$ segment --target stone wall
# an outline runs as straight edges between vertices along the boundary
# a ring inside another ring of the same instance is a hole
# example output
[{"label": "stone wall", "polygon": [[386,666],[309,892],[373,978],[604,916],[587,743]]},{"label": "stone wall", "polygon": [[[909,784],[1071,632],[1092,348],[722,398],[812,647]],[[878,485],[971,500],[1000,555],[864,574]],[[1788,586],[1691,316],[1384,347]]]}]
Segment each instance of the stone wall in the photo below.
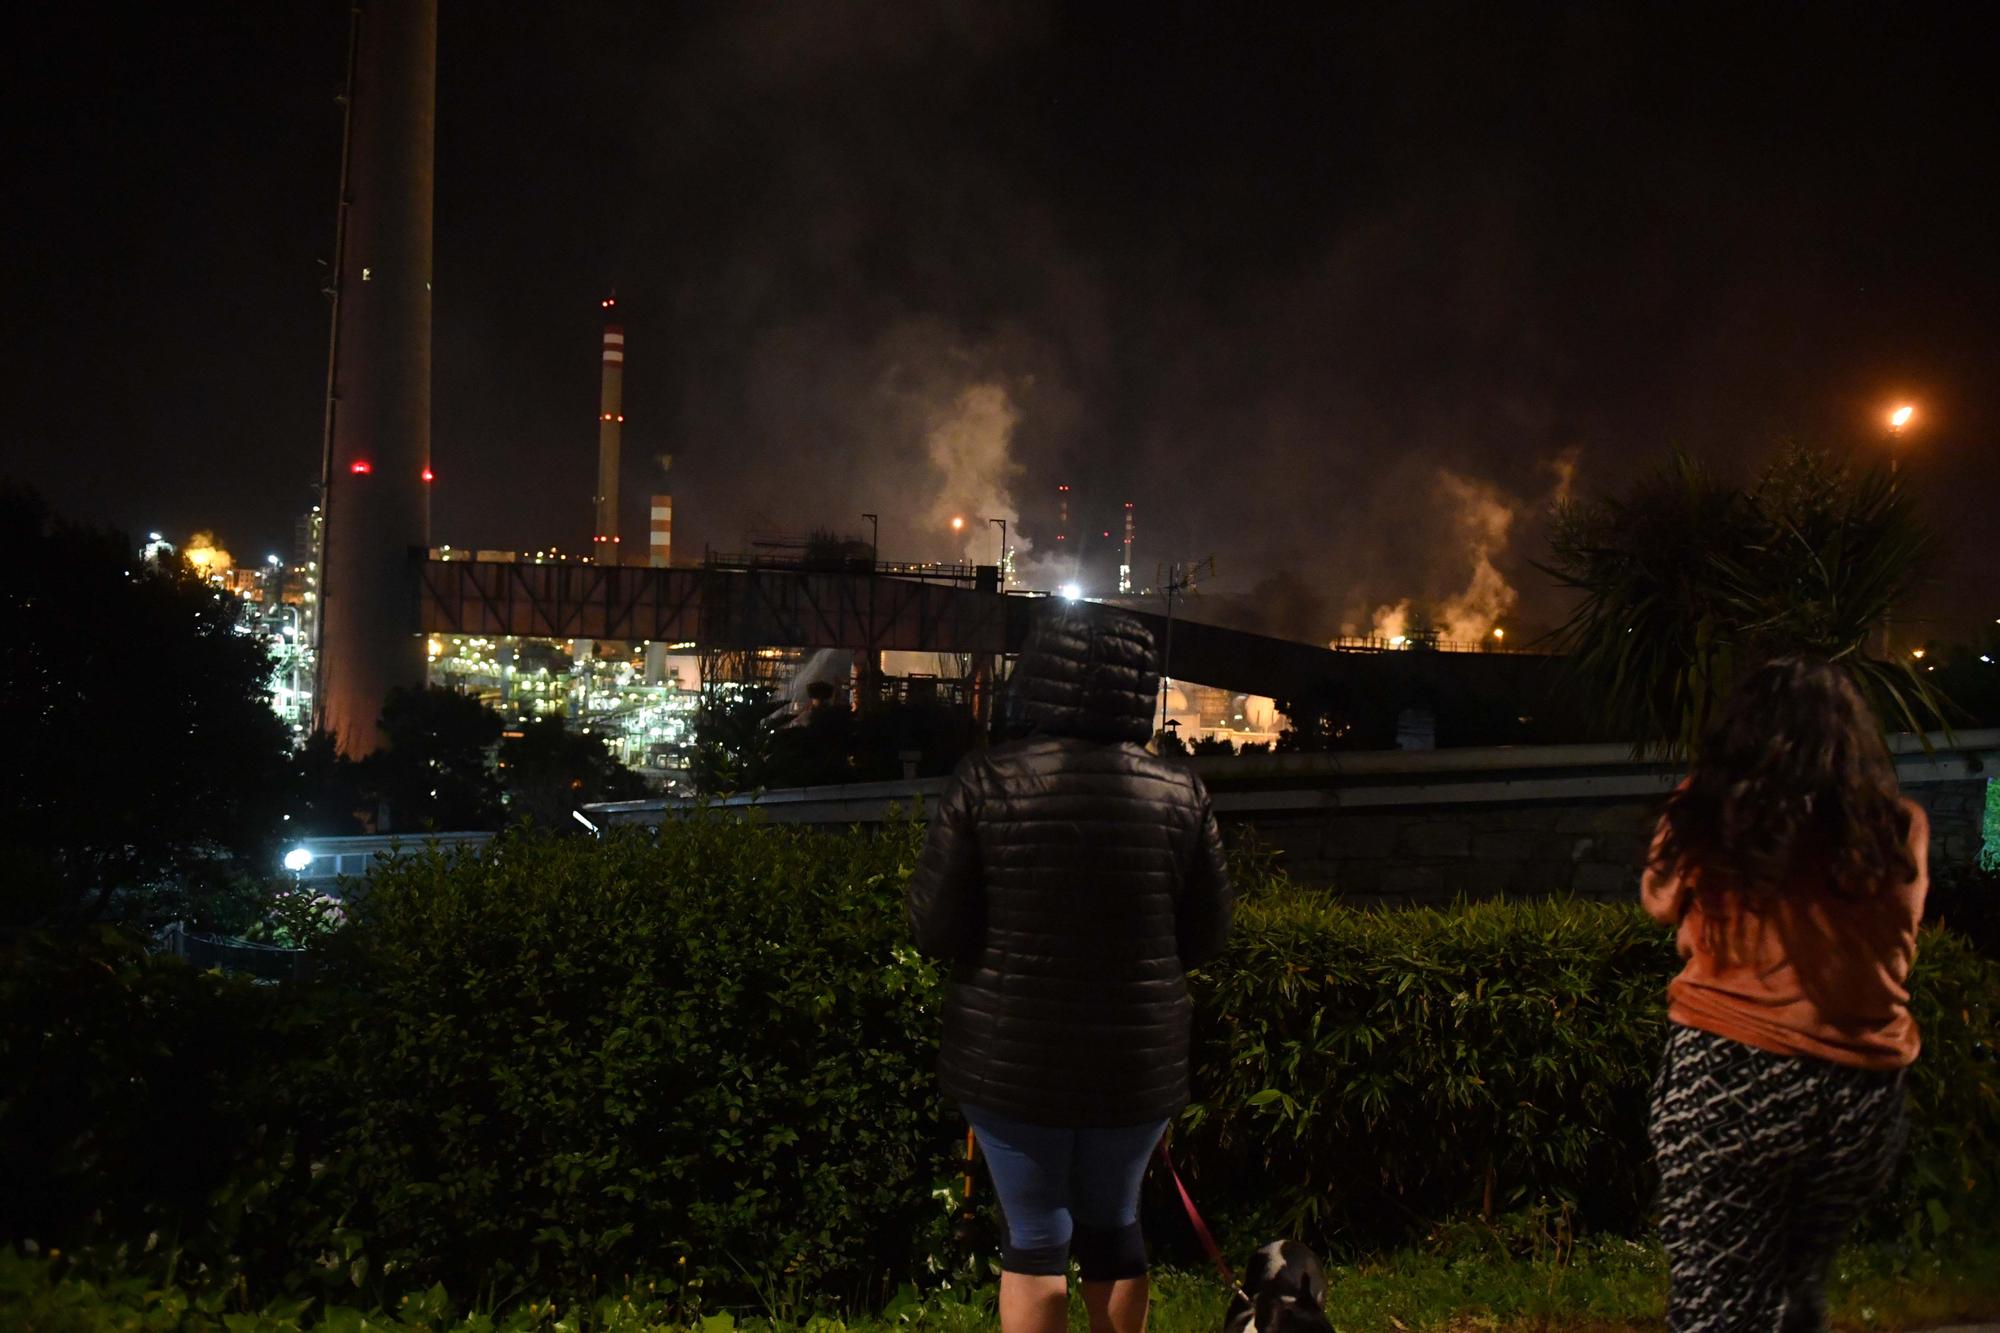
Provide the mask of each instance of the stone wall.
[{"label": "stone wall", "polygon": [[[1633,759],[1627,746],[1588,745],[1395,752],[1217,757],[1193,761],[1208,782],[1227,838],[1254,838],[1279,853],[1283,867],[1299,881],[1331,887],[1356,903],[1427,905],[1465,898],[1566,894],[1609,900],[1634,896],[1661,802],[1682,774],[1677,765]],[[1902,789],[1930,812],[1933,874],[1977,863],[1988,776],[2000,771],[2000,729],[1933,737],[1931,752],[1910,736],[1892,740]],[[895,810],[922,814],[936,804],[943,778],[760,793],[714,802],[722,808],[754,809],[773,821],[842,825],[878,823]],[[587,806],[587,814],[603,824],[655,823],[696,808],[692,801],[656,800]]]},{"label": "stone wall", "polygon": [[[1281,865],[1298,881],[1330,887],[1359,904],[1430,905],[1454,900],[1569,893],[1588,898],[1613,899],[1634,896],[1661,802],[1655,797],[1404,806],[1356,810],[1333,808],[1308,814],[1237,809],[1221,816],[1227,840],[1253,839],[1279,854]],[[1978,779],[1912,784],[1906,790],[1931,816],[1931,859],[1934,869],[1974,864],[1979,854],[1987,783]]]},{"label": "stone wall", "polygon": [[1931,862],[1934,869],[1975,865],[1981,853],[1989,779],[1977,778],[1971,780],[1907,785],[1905,793],[1927,810],[1931,824]]},{"label": "stone wall", "polygon": [[1297,881],[1334,888],[1357,902],[1410,905],[1442,903],[1457,897],[1541,896],[1557,892],[1610,898],[1634,893],[1657,808],[1654,801],[1616,801],[1585,804],[1531,803],[1332,812],[1306,819],[1250,813],[1224,818],[1225,837],[1233,843],[1249,837],[1279,853],[1281,866]]}]

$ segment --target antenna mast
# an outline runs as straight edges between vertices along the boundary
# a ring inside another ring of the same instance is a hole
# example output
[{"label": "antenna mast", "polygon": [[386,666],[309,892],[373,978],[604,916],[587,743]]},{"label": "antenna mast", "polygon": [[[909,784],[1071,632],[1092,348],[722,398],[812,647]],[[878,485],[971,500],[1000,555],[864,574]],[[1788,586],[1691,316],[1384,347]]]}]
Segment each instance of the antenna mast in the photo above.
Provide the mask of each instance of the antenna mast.
[{"label": "antenna mast", "polygon": [[1165,732],[1167,724],[1168,700],[1171,687],[1171,657],[1174,605],[1177,594],[1195,591],[1203,570],[1211,581],[1215,576],[1215,560],[1213,554],[1204,560],[1191,562],[1177,562],[1164,567],[1157,576],[1166,600],[1166,626],[1163,650],[1160,707],[1160,731]]}]

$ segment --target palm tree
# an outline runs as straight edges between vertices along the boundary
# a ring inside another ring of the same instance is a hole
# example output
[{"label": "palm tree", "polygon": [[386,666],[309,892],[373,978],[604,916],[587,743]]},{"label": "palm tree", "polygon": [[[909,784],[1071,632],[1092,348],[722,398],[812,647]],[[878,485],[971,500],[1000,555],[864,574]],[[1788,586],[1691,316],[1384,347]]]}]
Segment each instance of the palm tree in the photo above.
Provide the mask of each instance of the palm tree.
[{"label": "palm tree", "polygon": [[1578,501],[1557,508],[1548,573],[1583,597],[1555,638],[1609,726],[1631,737],[1638,753],[1691,752],[1739,671],[1781,653],[1815,656],[1844,664],[1886,723],[1921,733],[1944,722],[1945,702],[1905,660],[1885,661],[1867,652],[1895,606],[1909,597],[1936,547],[1936,538],[1891,474],[1881,468],[1858,472],[1818,451],[1792,445],[1769,467],[1751,490],[1738,489],[1681,452],[1622,498]]}]

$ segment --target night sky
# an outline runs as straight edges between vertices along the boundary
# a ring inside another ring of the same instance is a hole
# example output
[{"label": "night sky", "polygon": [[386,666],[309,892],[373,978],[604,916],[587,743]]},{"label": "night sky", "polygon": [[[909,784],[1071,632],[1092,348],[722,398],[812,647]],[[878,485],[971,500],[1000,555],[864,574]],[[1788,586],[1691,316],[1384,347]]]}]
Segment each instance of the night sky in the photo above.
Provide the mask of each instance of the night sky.
[{"label": "night sky", "polygon": [[[1980,6],[1074,5],[445,3],[441,20],[435,297],[434,540],[468,547],[585,546],[594,481],[598,300],[615,286],[628,332],[625,533],[643,542],[645,494],[673,491],[678,556],[741,547],[745,532],[846,528],[879,511],[885,557],[948,556],[947,514],[1013,516],[1032,582],[1054,579],[1055,485],[1070,484],[1080,538],[1137,504],[1141,582],[1164,560],[1216,556],[1215,607],[1303,636],[1366,628],[1377,606],[1477,596],[1525,628],[1556,614],[1538,557],[1545,509],[1569,469],[1581,491],[1621,486],[1676,445],[1744,470],[1789,436],[1874,455],[1896,400],[1920,405],[1903,475],[1953,542],[1932,609],[1990,621],[2000,498],[2000,251],[1992,19]],[[181,537],[207,527],[242,560],[285,551],[318,469],[327,329],[321,265],[331,249],[346,6],[310,3],[49,7],[14,26],[6,63],[5,467],[73,516]],[[1082,574],[1101,586],[1109,551],[1099,538]]]}]

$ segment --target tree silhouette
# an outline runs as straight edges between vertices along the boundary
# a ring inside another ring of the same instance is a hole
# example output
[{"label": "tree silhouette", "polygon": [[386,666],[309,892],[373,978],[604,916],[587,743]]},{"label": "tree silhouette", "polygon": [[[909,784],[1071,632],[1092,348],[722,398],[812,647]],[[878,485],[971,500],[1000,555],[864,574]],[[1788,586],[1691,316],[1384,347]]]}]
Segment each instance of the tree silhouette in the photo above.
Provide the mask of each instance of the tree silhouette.
[{"label": "tree silhouette", "polygon": [[0,598],[0,847],[0,921],[12,926],[113,917],[155,923],[176,915],[204,925],[246,877],[270,873],[280,837],[288,760],[287,736],[268,702],[269,653],[261,638],[242,633],[238,604],[178,561],[148,564],[122,534],[63,521],[31,491],[0,483],[0,564],[8,573]]},{"label": "tree silhouette", "polygon": [[362,762],[366,782],[378,797],[387,817],[377,832],[461,831],[499,828],[502,818],[499,781],[491,759],[503,729],[500,718],[476,699],[446,688],[391,690],[384,704],[380,725],[387,742]]},{"label": "tree silhouette", "polygon": [[573,827],[572,813],[587,802],[637,799],[646,795],[646,784],[639,774],[616,762],[601,738],[569,731],[560,717],[544,717],[526,723],[520,734],[502,740],[499,757],[500,778],[510,821],[526,820],[541,830],[566,831]]},{"label": "tree silhouette", "polygon": [[707,797],[755,790],[769,785],[774,715],[783,702],[773,700],[770,690],[755,686],[732,698],[714,698],[703,705],[695,721],[693,751],[690,762],[690,778],[697,792]]},{"label": "tree silhouette", "polygon": [[1583,598],[1554,640],[1597,705],[1604,724],[1648,752],[1692,750],[1738,673],[1759,661],[1788,652],[1824,658],[1845,665],[1887,725],[1920,731],[1944,721],[1943,701],[1907,659],[1886,661],[1869,655],[1894,607],[1908,599],[1936,545],[1934,535],[1886,470],[1855,471],[1822,453],[1794,445],[1766,470],[1753,488],[1739,490],[1682,453],[1621,498],[1586,500],[1557,509],[1548,572]]}]

